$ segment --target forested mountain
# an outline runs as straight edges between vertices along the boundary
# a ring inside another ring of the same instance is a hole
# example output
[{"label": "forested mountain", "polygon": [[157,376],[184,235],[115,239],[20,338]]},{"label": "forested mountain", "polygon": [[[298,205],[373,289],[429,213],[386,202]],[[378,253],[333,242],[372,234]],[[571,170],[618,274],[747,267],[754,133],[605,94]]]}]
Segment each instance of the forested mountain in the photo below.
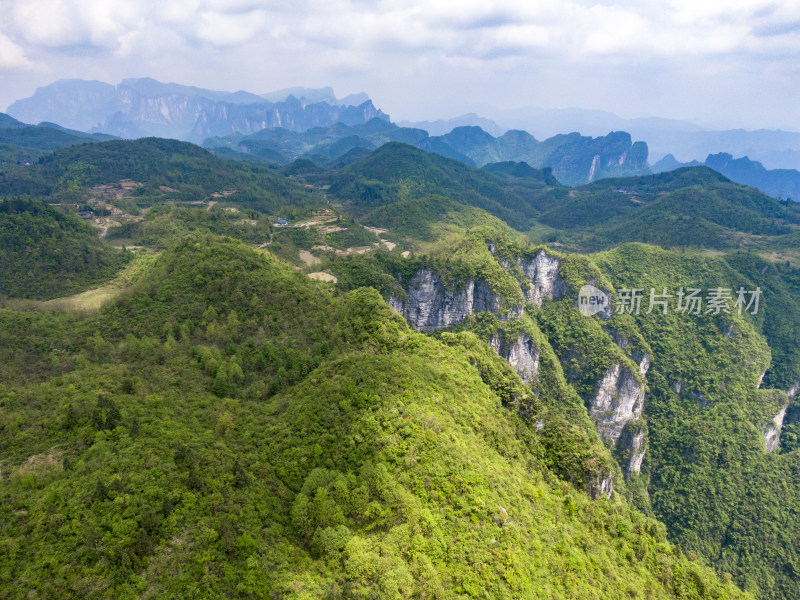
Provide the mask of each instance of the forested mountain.
[{"label": "forested mountain", "polygon": [[89,288],[113,277],[129,258],[102,243],[93,229],[74,214],[65,213],[40,202],[10,199],[0,201],[0,295],[24,298],[51,298],[68,295]]},{"label": "forested mountain", "polygon": [[576,131],[586,136],[601,136],[610,131],[627,131],[633,138],[646,141],[651,154],[659,160],[669,154],[677,155],[684,164],[703,160],[706,156],[723,152],[738,156],[749,156],[755,161],[761,162],[770,169],[800,169],[800,132],[777,129],[759,129],[755,130],[735,129],[724,130],[708,128],[686,121],[658,117],[632,118],[622,118],[610,112],[577,108],[549,109],[534,107],[523,107],[505,110],[492,110],[487,107],[482,116],[492,119],[492,125],[506,129],[523,129],[540,138],[546,138],[565,132]]},{"label": "forested mountain", "polygon": [[[800,593],[800,531],[795,508],[800,500],[800,353],[796,341],[800,335],[800,212],[703,166],[564,188],[549,170],[507,160],[479,168],[396,141],[367,152],[345,147],[333,168],[301,158],[280,168],[221,158],[188,143],[151,138],[83,144],[53,151],[28,167],[9,170],[0,180],[3,282],[0,306],[0,588],[9,597],[515,598],[796,598]],[[587,315],[581,295],[588,284],[605,303]],[[371,121],[364,136],[390,130]],[[683,304],[694,289],[694,311]]]},{"label": "forested mountain", "polygon": [[111,139],[112,136],[101,134],[87,134],[80,131],[69,130],[52,123],[41,123],[37,126],[27,125],[5,114],[0,113],[0,173],[15,167],[33,163],[46,154],[60,148],[82,143],[92,140],[99,141]]},{"label": "forested mountain", "polygon": [[374,150],[389,142],[402,142],[445,157],[452,158],[471,166],[483,166],[489,163],[504,162],[525,162],[535,168],[551,168],[556,179],[567,185],[578,185],[605,177],[648,173],[646,143],[640,142],[632,143],[630,136],[623,131],[592,139],[578,134],[558,135],[540,142],[524,131],[511,130],[496,138],[477,126],[463,126],[455,128],[446,134],[431,137],[426,130],[397,126],[386,121],[374,120],[364,124],[348,126],[341,123],[325,128],[316,128],[300,133],[280,128],[266,129],[251,135],[236,134],[206,139],[203,146],[216,151],[220,149],[239,153],[282,165],[298,158],[307,158],[321,165],[329,165],[346,152],[356,149]]}]

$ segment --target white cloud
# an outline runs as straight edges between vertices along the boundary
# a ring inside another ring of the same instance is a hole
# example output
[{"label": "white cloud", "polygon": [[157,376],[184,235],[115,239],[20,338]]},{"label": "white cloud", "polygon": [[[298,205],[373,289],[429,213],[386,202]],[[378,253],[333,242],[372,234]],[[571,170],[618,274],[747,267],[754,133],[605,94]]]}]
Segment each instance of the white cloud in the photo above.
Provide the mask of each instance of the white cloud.
[{"label": "white cloud", "polygon": [[588,104],[598,82],[609,82],[608,98],[617,101],[632,85],[630,80],[648,72],[657,91],[636,90],[643,102],[666,99],[670,92],[691,93],[681,82],[700,72],[693,82],[698,95],[710,94],[715,72],[739,84],[769,89],[779,81],[785,98],[797,88],[797,58],[800,54],[800,0],[553,0],[549,2],[463,0],[125,0],[0,0],[0,69],[37,63],[57,77],[94,77],[112,81],[128,76],[150,76],[209,87],[255,88],[256,92],[293,85],[325,85],[339,80],[368,91],[382,86],[411,98],[413,86],[430,86],[421,96],[465,94],[464,89],[486,101],[508,102],[508,93],[524,88],[530,100],[560,94],[567,102]]},{"label": "white cloud", "polygon": [[83,0],[79,3],[61,0],[27,0],[23,3],[16,3],[10,11],[10,17],[18,37],[30,45],[37,47],[56,48],[68,46],[89,46],[112,49],[119,47],[124,36],[143,25],[146,19],[146,9],[144,5],[131,0],[121,0],[117,2],[109,2],[105,0]]},{"label": "white cloud", "polygon": [[248,44],[259,38],[264,46],[277,37],[293,38],[295,46],[314,46],[365,52],[395,50],[435,51],[443,56],[464,56],[474,47],[476,59],[489,59],[529,49],[569,59],[620,54],[642,57],[772,51],[778,44],[785,50],[800,47],[800,0],[778,4],[764,0],[672,0],[668,3],[624,3],[604,4],[594,1],[562,0],[546,3],[515,0],[498,5],[484,0],[435,0],[411,3],[392,0],[369,4],[355,0],[307,0],[293,3],[285,0],[174,0],[168,3],[151,0],[27,0],[10,8],[11,25],[0,27],[29,46],[51,48],[86,45],[113,51],[135,51],[135,40],[157,31],[171,31],[188,41],[228,47]]},{"label": "white cloud", "polygon": [[0,31],[0,69],[21,69],[30,67],[31,63],[26,57],[21,47],[16,44]]}]

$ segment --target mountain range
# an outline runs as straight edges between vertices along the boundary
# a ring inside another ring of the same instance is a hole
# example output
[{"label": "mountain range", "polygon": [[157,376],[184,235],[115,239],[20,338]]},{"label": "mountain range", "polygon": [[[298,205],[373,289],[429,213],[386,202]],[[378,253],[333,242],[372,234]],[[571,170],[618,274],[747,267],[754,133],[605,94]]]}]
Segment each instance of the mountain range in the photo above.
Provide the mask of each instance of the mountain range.
[{"label": "mountain range", "polygon": [[493,136],[476,126],[458,127],[443,135],[431,136],[425,130],[398,126],[386,121],[374,119],[364,124],[348,126],[341,124],[326,128],[314,128],[302,133],[279,129],[266,129],[251,135],[235,134],[228,136],[205,139],[204,146],[217,152],[222,151],[234,152],[282,164],[302,157],[326,165],[342,157],[358,158],[388,142],[401,142],[475,166],[499,162],[524,162],[535,168],[550,168],[555,178],[565,185],[578,185],[604,177],[647,173],[647,146],[642,142],[634,143],[626,132],[616,132],[597,138],[588,138],[578,134],[560,135],[540,142],[525,131],[511,130],[498,137]]},{"label": "mountain range", "polygon": [[[736,156],[748,156],[763,163],[768,169],[800,169],[800,133],[780,130],[748,130],[740,129],[718,130],[706,128],[686,121],[662,118],[638,118],[626,119],[607,111],[574,108],[560,109],[544,109],[535,107],[501,110],[485,105],[478,110],[483,119],[491,119],[493,126],[502,129],[523,129],[541,138],[574,131],[589,136],[605,135],[608,131],[628,131],[634,138],[646,141],[653,157],[658,160],[671,153],[683,162],[702,161],[707,155],[726,152]],[[482,125],[478,120],[464,124]],[[469,120],[470,115],[464,115],[464,120]]]},{"label": "mountain range", "polygon": [[656,173],[689,166],[705,165],[721,173],[736,182],[754,187],[776,198],[791,199],[800,199],[800,172],[794,169],[766,169],[760,162],[751,160],[747,156],[740,158],[735,158],[729,153],[710,154],[703,163],[696,161],[688,163],[680,163],[671,153],[651,166],[651,170]]},{"label": "mountain range", "polygon": [[[32,97],[14,102],[8,109],[8,114],[28,123],[55,121],[64,126],[86,131],[104,133],[126,138],[157,136],[200,142],[208,136],[225,135],[234,132],[252,133],[268,127],[283,127],[302,132],[310,127],[344,123],[360,123],[373,118],[388,119],[387,115],[376,109],[370,100],[363,95],[355,95],[348,98],[359,105],[342,105],[335,98],[330,88],[311,90],[300,88],[268,94],[264,97],[242,91],[232,93],[209,90],[171,83],[165,84],[148,78],[124,80],[115,86],[97,81],[62,80],[38,89]],[[292,92],[310,96],[295,97]]]},{"label": "mountain range", "polygon": [[[656,172],[686,164],[698,164],[702,157],[723,153],[744,158],[716,162],[714,166],[733,179],[779,197],[798,197],[796,181],[800,175],[789,169],[765,169],[762,164],[800,167],[800,134],[778,131],[709,131],[688,122],[660,118],[624,119],[608,112],[577,109],[541,109],[530,107],[504,111],[483,107],[493,120],[471,113],[449,120],[411,122],[401,121],[398,127],[390,126],[389,117],[374,106],[367,95],[359,92],[338,100],[331,88],[289,88],[259,95],[243,91],[231,93],[175,84],[146,79],[128,79],[115,86],[97,81],[61,80],[37,90],[33,96],[10,105],[9,115],[27,123],[52,122],[76,130],[132,138],[154,135],[204,143],[207,147],[246,154],[253,158],[284,164],[302,156],[320,163],[337,159],[352,151],[351,158],[389,141],[400,141],[477,166],[492,162],[526,162],[535,168],[551,167],[557,179],[567,185],[580,185],[606,176],[647,174],[649,155],[662,159],[655,167]],[[375,118],[386,125],[366,124]],[[745,166],[748,155],[756,164]],[[341,125],[367,128],[351,130]]]},{"label": "mountain range", "polygon": [[[0,587],[10,597],[470,598],[614,599],[637,598],[794,600],[800,593],[800,478],[800,348],[800,208],[738,184],[706,166],[602,179],[571,188],[524,161],[497,161],[502,152],[535,151],[544,143],[465,127],[440,137],[374,120],[301,132],[265,130],[265,142],[305,153],[284,165],[243,159],[237,144],[257,141],[249,135],[213,151],[182,141],[158,138],[95,140],[47,150],[32,164],[5,164],[0,171]],[[634,148],[629,137],[587,138],[559,137],[545,154],[580,157],[581,170],[602,147]],[[330,150],[343,139],[401,136],[471,153],[459,160],[400,141]],[[581,311],[583,287],[591,285],[609,304],[592,316]],[[52,127],[26,126],[0,116],[12,131],[65,135]],[[688,289],[702,291],[702,311],[680,310]],[[736,310],[737,289],[761,301]],[[625,301],[642,290],[640,310]]]}]

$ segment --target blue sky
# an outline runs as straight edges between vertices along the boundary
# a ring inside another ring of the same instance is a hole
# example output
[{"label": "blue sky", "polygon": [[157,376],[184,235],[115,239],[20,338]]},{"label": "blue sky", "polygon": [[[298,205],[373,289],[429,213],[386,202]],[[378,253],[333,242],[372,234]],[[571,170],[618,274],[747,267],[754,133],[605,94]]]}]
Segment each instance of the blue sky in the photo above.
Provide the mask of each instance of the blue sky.
[{"label": "blue sky", "polygon": [[232,91],[240,89],[261,93],[292,86],[333,86],[338,96],[365,90],[394,120],[447,118],[487,105],[503,108],[534,106],[547,108],[578,107],[608,110],[625,117],[658,116],[683,119],[717,127],[778,128],[800,131],[800,0],[777,2],[754,0],[697,0],[593,2],[574,0],[488,2],[472,0],[419,2],[344,0],[73,0],[0,0],[0,109],[59,78],[86,78],[115,83],[124,78],[149,76],[164,81]]}]

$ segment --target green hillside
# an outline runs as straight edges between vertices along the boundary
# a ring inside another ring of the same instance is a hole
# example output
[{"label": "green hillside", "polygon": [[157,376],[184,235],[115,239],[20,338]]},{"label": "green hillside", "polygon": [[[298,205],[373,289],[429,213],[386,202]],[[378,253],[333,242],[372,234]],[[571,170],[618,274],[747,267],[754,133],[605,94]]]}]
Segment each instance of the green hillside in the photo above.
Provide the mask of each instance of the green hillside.
[{"label": "green hillside", "polygon": [[101,241],[91,227],[73,214],[68,214],[40,202],[9,199],[0,202],[0,295],[27,298],[45,299],[68,295],[84,290],[113,278],[129,258]]},{"label": "green hillside", "polygon": [[800,209],[769,197],[754,189],[738,185],[706,167],[689,167],[662,174],[624,179],[610,179],[576,189],[569,197],[548,206],[536,217],[541,222],[566,232],[564,239],[587,249],[607,247],[630,241],[638,241],[668,247],[686,246],[724,249],[752,245],[752,236],[779,236],[792,233],[800,223]]},{"label": "green hillside", "polygon": [[[369,597],[618,598],[621,591],[630,597],[721,598],[746,597],[669,545],[662,527],[620,501],[596,501],[552,474],[550,445],[582,452],[568,464],[591,469],[593,451],[583,435],[540,406],[502,360],[470,334],[450,335],[437,341],[413,332],[369,289],[335,296],[277,260],[223,238],[191,238],[161,256],[126,296],[94,317],[72,318],[1,311],[5,365],[15,364],[21,378],[4,383],[0,537],[4,551],[0,579],[10,598],[39,596],[126,597]],[[44,342],[36,352],[55,355],[55,360],[15,362],[16,336],[34,334]],[[549,424],[539,433],[517,414],[518,403]],[[70,354],[51,353],[72,346]]]},{"label": "green hillside", "polygon": [[[486,313],[468,317],[457,326],[443,331],[473,331],[487,344],[527,336],[539,352],[539,372],[531,386],[545,406],[556,407],[577,425],[586,422],[601,382],[614,366],[648,355],[644,409],[641,418],[625,425],[644,434],[647,448],[640,472],[616,475],[614,487],[642,510],[665,523],[671,539],[711,561],[720,570],[731,573],[736,582],[759,598],[794,598],[800,591],[794,572],[800,535],[793,508],[800,499],[795,475],[799,467],[797,404],[786,392],[800,380],[800,361],[796,352],[798,272],[787,266],[777,267],[751,253],[738,253],[717,257],[666,250],[640,244],[627,244],[589,258],[548,252],[562,261],[558,274],[573,288],[565,297],[545,302],[541,309],[527,303],[524,316],[500,320]],[[351,260],[332,266],[344,288],[368,284],[397,299],[414,292],[414,275],[425,270],[433,272],[455,293],[481,281],[512,305],[521,301],[517,281],[525,281],[512,265],[541,251],[487,229],[459,242],[452,240],[435,248],[434,254],[399,262],[383,258]],[[752,290],[761,285],[763,297],[757,314],[710,311],[704,306],[700,314],[682,314],[674,310],[679,289],[702,289],[724,288]],[[619,295],[622,288],[640,288],[644,294],[640,314],[616,314],[608,321],[586,318],[575,310],[577,288],[587,281]],[[783,410],[789,415],[771,453],[765,450],[766,430]],[[660,305],[648,313],[649,289],[668,294],[673,309],[663,314]],[[622,442],[609,447],[623,472],[631,455]]]},{"label": "green hillside", "polygon": [[96,186],[117,184],[129,179],[133,186],[133,201],[143,207],[166,202],[205,202],[214,194],[224,193],[226,199],[260,211],[275,212],[284,206],[307,207],[317,202],[308,193],[268,168],[219,159],[197,146],[183,142],[153,138],[129,141],[122,140],[83,144],[61,149],[49,154],[23,172],[13,171],[0,178],[0,195],[16,194],[58,200],[86,200],[87,190]]},{"label": "green hillside", "polygon": [[3,113],[0,113],[0,173],[21,166],[34,163],[47,154],[61,148],[92,141],[112,140],[113,136],[102,134],[87,134],[82,132],[65,129],[54,124],[44,123],[37,125],[27,125]]},{"label": "green hillside", "polygon": [[[794,351],[773,357],[765,341],[735,314],[705,314],[688,317],[672,312],[664,316],[660,311],[636,316],[636,324],[653,351],[646,411],[651,452],[643,475],[650,478],[649,494],[654,513],[666,524],[674,541],[713,560],[718,567],[733,574],[736,581],[760,597],[794,598],[800,590],[793,566],[800,558],[797,552],[800,535],[793,506],[800,500],[796,477],[800,463],[798,452],[772,454],[765,452],[762,429],[787,402],[786,391],[777,386],[798,375]],[[708,289],[718,286],[755,289],[755,282],[733,270],[725,259],[692,257],[633,244],[625,245],[596,257],[597,264],[610,274],[615,286],[675,291],[681,286]],[[756,329],[763,327],[771,346],[782,348],[772,324],[782,317],[785,327],[786,304],[796,293],[780,294],[776,285],[766,290]],[[773,367],[777,389],[757,389],[762,373]],[[743,269],[747,262],[733,258],[729,263]]]},{"label": "green hillside", "polygon": [[513,227],[522,230],[527,228],[536,212],[532,200],[547,193],[548,185],[543,181],[528,179],[529,185],[523,188],[513,187],[502,177],[466,165],[458,161],[431,154],[401,143],[388,143],[365,158],[347,166],[338,173],[332,175],[331,193],[335,194],[357,213],[364,212],[400,200],[437,194],[446,196],[459,203],[480,208],[501,219]]}]

